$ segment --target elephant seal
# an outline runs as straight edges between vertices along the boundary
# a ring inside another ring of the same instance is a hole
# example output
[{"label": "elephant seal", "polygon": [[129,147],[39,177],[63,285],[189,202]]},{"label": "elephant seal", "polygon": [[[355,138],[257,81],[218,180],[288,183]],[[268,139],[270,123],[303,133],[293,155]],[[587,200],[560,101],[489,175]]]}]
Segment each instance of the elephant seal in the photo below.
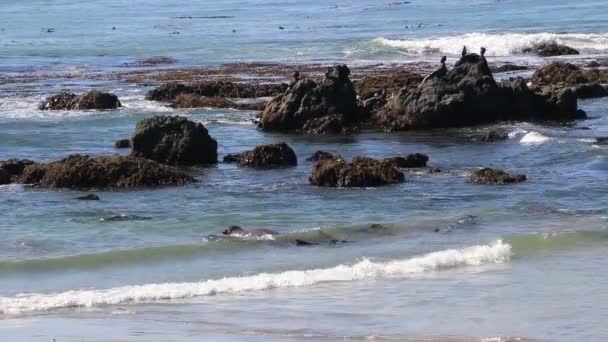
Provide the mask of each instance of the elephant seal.
[{"label": "elephant seal", "polygon": [[231,226],[222,232],[223,236],[224,235],[236,237],[260,237],[270,235],[279,235],[279,233],[275,231],[267,229],[260,229],[246,230],[238,226]]}]

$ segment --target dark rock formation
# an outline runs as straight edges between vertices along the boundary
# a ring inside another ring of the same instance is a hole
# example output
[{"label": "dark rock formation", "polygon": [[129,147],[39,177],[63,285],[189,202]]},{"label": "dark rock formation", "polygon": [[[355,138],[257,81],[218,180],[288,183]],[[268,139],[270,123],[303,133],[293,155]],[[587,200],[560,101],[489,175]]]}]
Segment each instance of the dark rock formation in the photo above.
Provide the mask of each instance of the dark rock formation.
[{"label": "dark rock formation", "polygon": [[305,160],[310,161],[315,161],[315,162],[319,161],[323,159],[329,159],[334,158],[334,155],[330,153],[323,151],[320,150],[315,152],[310,157]]},{"label": "dark rock formation", "polygon": [[100,110],[115,109],[122,106],[116,95],[109,93],[94,90],[79,96],[72,93],[61,93],[57,95],[49,97],[37,107],[41,110],[88,110],[95,109]]},{"label": "dark rock formation", "polygon": [[173,108],[201,108],[205,107],[218,108],[231,108],[243,110],[262,110],[266,107],[266,102],[238,103],[223,97],[209,97],[186,93],[178,95],[172,103]]},{"label": "dark rock formation", "polygon": [[501,170],[497,170],[488,168],[483,169],[473,172],[470,178],[470,183],[481,184],[507,184],[523,182],[527,180],[527,176],[518,174],[512,175],[507,173]]},{"label": "dark rock formation", "polygon": [[558,56],[565,55],[578,55],[579,51],[573,48],[553,42],[543,42],[538,44],[537,44],[530,48],[523,49],[523,53],[532,53],[542,57]]},{"label": "dark rock formation", "polygon": [[315,134],[319,135],[330,134],[349,134],[354,132],[358,130],[358,127],[353,123],[346,120],[344,115],[340,114],[335,114],[321,117],[308,120],[301,129],[308,134]]},{"label": "dark rock formation", "polygon": [[266,145],[256,146],[253,150],[247,151],[237,154],[228,155],[224,157],[224,162],[228,163],[233,162],[239,163],[241,165],[256,168],[283,166],[293,166],[297,165],[297,158],[295,153],[292,148],[285,143],[281,143],[279,144]]},{"label": "dark rock formation", "polygon": [[393,163],[389,162],[379,161],[369,158],[355,157],[351,163],[349,163],[339,157],[320,160],[313,168],[312,175],[309,179],[310,183],[317,186],[328,187],[358,187],[377,186],[395,183],[399,183],[404,181],[404,174],[398,170]]},{"label": "dark rock formation", "polygon": [[217,142],[209,136],[207,129],[200,123],[196,123],[183,117],[175,116],[159,116],[143,120],[137,123],[136,129],[132,137],[132,156],[145,158],[169,165],[189,165],[217,163]]},{"label": "dark rock formation", "polygon": [[517,65],[510,63],[506,63],[501,65],[495,66],[491,66],[490,68],[493,74],[494,73],[500,73],[504,72],[517,71],[527,70],[530,68],[527,66],[521,65]]},{"label": "dark rock formation", "polygon": [[608,87],[601,85],[597,83],[593,83],[587,84],[578,85],[571,87],[571,88],[578,98],[582,99],[589,98],[595,98],[604,97],[608,96]]},{"label": "dark rock formation", "polygon": [[578,118],[582,115],[577,110],[576,96],[571,92],[554,91],[537,94],[528,88],[522,79],[500,83],[496,83],[484,57],[476,54],[467,54],[456,63],[453,69],[427,78],[417,88],[404,88],[389,100],[385,109],[376,115],[375,120],[384,128],[390,130],[455,127],[509,120],[565,120]]},{"label": "dark rock formation", "polygon": [[107,156],[93,157],[78,155],[71,155],[64,159],[46,164],[33,164],[26,166],[16,183],[33,184],[44,187],[65,188],[127,188],[164,185],[177,185],[196,181],[192,177],[172,167],[160,164],[153,161],[141,158],[118,156]]},{"label": "dark rock formation", "polygon": [[495,142],[505,140],[508,138],[508,134],[502,131],[496,130],[490,130],[480,138],[480,141],[485,142]]},{"label": "dark rock formation", "polygon": [[96,201],[100,200],[99,196],[95,194],[87,194],[89,195],[81,196],[74,199],[80,200],[91,201]]},{"label": "dark rock formation", "polygon": [[[318,85],[315,81],[306,78],[300,79],[291,85],[286,92],[274,98],[267,106],[261,116],[260,127],[266,130],[301,130],[305,126],[312,132],[334,132],[337,124],[346,126],[359,121],[359,112],[354,87],[349,78],[350,70],[346,65],[338,65],[327,72],[324,79]],[[317,120],[331,115],[330,119]]]},{"label": "dark rock formation", "polygon": [[287,84],[265,84],[239,83],[224,81],[202,81],[191,84],[173,83],[164,84],[159,87],[148,92],[145,99],[159,101],[171,101],[181,94],[192,94],[207,97],[249,98],[275,96],[287,90]]},{"label": "dark rock formation", "polygon": [[5,161],[0,161],[0,185],[5,184],[9,184],[16,181],[16,180],[23,172],[26,167],[30,165],[35,164],[33,161],[25,159],[10,159]]},{"label": "dark rock formation", "polygon": [[384,159],[384,163],[390,163],[399,168],[413,168],[426,167],[429,157],[426,155],[418,153],[410,154],[405,157],[396,157]]},{"label": "dark rock formation", "polygon": [[116,141],[114,145],[115,147],[115,148],[119,149],[130,148],[131,146],[131,140],[129,139],[123,139]]}]

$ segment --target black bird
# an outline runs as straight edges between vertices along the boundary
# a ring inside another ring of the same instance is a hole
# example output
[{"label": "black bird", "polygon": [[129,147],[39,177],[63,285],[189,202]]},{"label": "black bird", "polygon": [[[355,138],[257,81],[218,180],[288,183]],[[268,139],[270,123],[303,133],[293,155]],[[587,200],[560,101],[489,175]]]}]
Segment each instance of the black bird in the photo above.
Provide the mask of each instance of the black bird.
[{"label": "black bird", "polygon": [[440,62],[444,67],[447,59],[447,58],[446,56],[442,56]]},{"label": "black bird", "polygon": [[484,57],[485,55],[486,49],[485,47],[481,47],[480,52],[481,56]]},{"label": "black bird", "polygon": [[295,71],[293,74],[294,81],[296,82],[300,80],[300,75],[299,71]]},{"label": "black bird", "polygon": [[465,45],[462,50],[462,57],[465,57],[467,54],[467,49]]}]

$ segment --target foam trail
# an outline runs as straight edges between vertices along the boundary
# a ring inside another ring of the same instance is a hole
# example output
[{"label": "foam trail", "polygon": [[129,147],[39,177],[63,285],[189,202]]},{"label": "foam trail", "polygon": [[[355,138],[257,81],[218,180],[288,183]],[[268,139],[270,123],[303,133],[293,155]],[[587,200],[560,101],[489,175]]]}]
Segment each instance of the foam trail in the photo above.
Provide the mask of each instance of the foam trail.
[{"label": "foam trail", "polygon": [[469,50],[477,52],[482,46],[487,48],[487,56],[510,56],[516,54],[521,54],[523,49],[542,42],[554,41],[588,53],[602,53],[608,51],[608,34],[556,33],[469,33],[455,36],[433,37],[421,39],[405,39],[401,40],[378,38],[373,40],[371,44],[402,50],[412,54],[439,53],[454,55],[459,55],[464,44]]},{"label": "foam trail", "polygon": [[510,261],[511,245],[498,241],[490,245],[479,245],[458,250],[454,249],[435,252],[407,259],[384,262],[375,262],[365,259],[352,265],[340,265],[330,268],[306,270],[295,270],[278,273],[262,273],[250,276],[234,277],[197,282],[153,284],[119,287],[102,290],[74,290],[61,293],[47,294],[24,294],[13,297],[0,297],[0,314],[15,314],[38,311],[45,311],[62,308],[87,307],[133,303],[145,303],[163,300],[181,299],[218,294],[281,288],[310,286],[318,283],[351,281],[374,278],[399,277],[413,276],[425,272],[461,267],[504,263]]}]

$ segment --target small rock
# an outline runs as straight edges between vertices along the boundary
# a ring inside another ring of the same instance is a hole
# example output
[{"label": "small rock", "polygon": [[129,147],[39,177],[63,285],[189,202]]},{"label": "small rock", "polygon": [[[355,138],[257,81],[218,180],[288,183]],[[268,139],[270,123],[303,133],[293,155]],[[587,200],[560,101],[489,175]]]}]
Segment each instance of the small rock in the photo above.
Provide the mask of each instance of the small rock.
[{"label": "small rock", "polygon": [[544,42],[535,45],[531,48],[527,48],[523,49],[523,53],[534,53],[542,57],[546,57],[566,55],[576,55],[580,54],[578,50],[567,46],[558,44],[555,42]]},{"label": "small rock", "polygon": [[509,174],[502,170],[498,170],[489,168],[485,168],[473,172],[470,178],[470,182],[476,184],[509,184],[523,182],[527,180],[527,178],[525,175],[517,174],[513,175]]},{"label": "small rock", "polygon": [[285,143],[278,144],[256,146],[253,150],[247,151],[237,154],[228,155],[224,157],[224,162],[227,163],[235,162],[241,165],[256,168],[283,166],[293,166],[297,165],[297,158],[295,153],[292,148]]},{"label": "small rock", "polygon": [[312,185],[324,187],[360,187],[377,186],[389,184],[399,183],[404,181],[404,174],[395,168],[394,164],[363,157],[356,157],[350,164],[339,157],[328,159],[322,159],[313,167],[312,176],[308,179]]},{"label": "small rock", "polygon": [[310,157],[305,160],[310,161],[319,161],[325,159],[329,159],[334,158],[334,155],[330,153],[323,151],[319,151],[321,150],[314,152]]},{"label": "small rock", "polygon": [[78,197],[75,199],[80,200],[96,201],[100,200],[99,196],[98,196],[95,194],[89,194],[87,195]]},{"label": "small rock", "polygon": [[426,155],[418,153],[410,154],[404,158],[405,157],[396,157],[384,159],[384,162],[391,163],[397,167],[402,168],[413,168],[426,167],[429,157]]},{"label": "small rock", "polygon": [[502,131],[496,130],[490,130],[490,131],[483,135],[480,139],[480,141],[485,142],[494,142],[506,140],[508,138],[508,134]]},{"label": "small rock", "polygon": [[130,148],[131,146],[131,140],[129,139],[123,139],[116,141],[114,146],[118,149]]}]

